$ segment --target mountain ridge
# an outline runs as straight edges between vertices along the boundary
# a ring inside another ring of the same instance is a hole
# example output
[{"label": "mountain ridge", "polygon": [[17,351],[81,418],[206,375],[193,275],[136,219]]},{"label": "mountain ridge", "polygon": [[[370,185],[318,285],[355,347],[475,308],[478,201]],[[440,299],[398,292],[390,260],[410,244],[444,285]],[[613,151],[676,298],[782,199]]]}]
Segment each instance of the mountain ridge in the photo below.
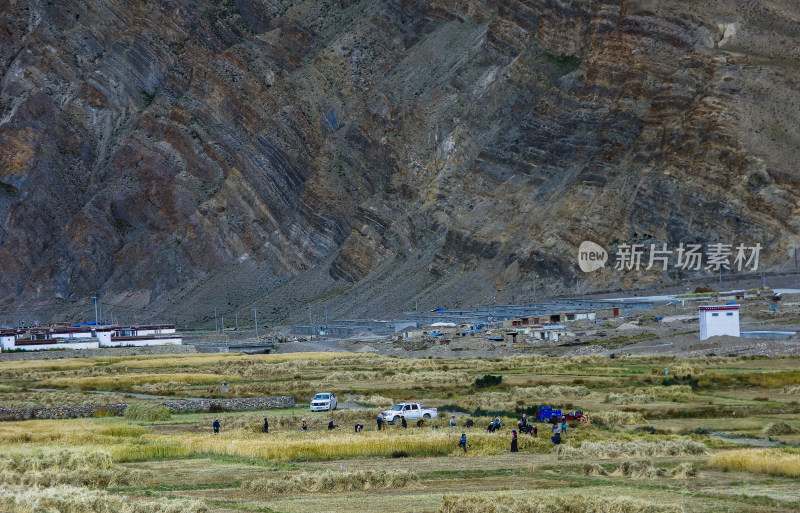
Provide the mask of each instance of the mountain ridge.
[{"label": "mountain ridge", "polygon": [[[233,311],[254,306],[275,314],[270,322],[299,320],[306,305],[334,304],[338,315],[364,315],[380,303],[384,312],[407,310],[421,298],[464,305],[491,299],[499,288],[526,290],[535,272],[542,293],[561,294],[579,277],[575,251],[584,239],[612,248],[622,243],[761,243],[764,263],[777,269],[789,262],[799,244],[796,158],[800,153],[800,8],[787,0],[710,2],[508,0],[498,1],[154,1],[138,4],[107,0],[92,5],[76,0],[54,4],[29,0],[8,3],[0,35],[2,90],[0,94],[0,219],[0,306],[9,317],[20,311],[69,316],[86,310],[92,295],[122,311],[200,322],[216,307]],[[643,283],[670,283],[692,275],[675,271],[640,273],[604,270],[585,276],[591,287],[605,289]]]}]

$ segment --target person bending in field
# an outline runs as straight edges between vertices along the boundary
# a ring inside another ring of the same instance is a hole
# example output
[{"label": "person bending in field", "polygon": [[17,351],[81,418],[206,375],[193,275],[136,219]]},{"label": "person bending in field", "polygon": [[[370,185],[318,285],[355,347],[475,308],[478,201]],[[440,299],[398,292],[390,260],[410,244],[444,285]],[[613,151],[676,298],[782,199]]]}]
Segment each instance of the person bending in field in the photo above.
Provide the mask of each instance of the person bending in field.
[{"label": "person bending in field", "polygon": [[458,447],[462,447],[465,454],[467,453],[467,440],[466,435],[463,431],[460,439],[458,443]]},{"label": "person bending in field", "polygon": [[212,424],[213,431],[216,436],[219,432],[220,428],[220,423],[218,418],[214,420],[214,421]]}]

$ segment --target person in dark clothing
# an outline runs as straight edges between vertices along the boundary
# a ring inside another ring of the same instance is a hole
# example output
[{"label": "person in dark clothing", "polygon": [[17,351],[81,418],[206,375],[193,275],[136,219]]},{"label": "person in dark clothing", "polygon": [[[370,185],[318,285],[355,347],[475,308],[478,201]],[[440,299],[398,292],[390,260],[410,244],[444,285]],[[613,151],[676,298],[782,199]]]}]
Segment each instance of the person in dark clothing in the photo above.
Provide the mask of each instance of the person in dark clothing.
[{"label": "person in dark clothing", "polygon": [[219,433],[220,427],[220,423],[218,418],[214,420],[214,421],[212,424],[213,431],[215,435]]},{"label": "person in dark clothing", "polygon": [[405,417],[402,417],[401,424],[403,428],[407,428],[407,422]]},{"label": "person in dark clothing", "polygon": [[334,422],[334,418],[333,420],[332,418],[328,425],[328,430],[332,430],[336,428],[337,427]]},{"label": "person in dark clothing", "polygon": [[469,428],[473,427],[474,423],[475,422],[471,419],[468,419],[465,424],[467,428]]},{"label": "person in dark clothing", "polygon": [[379,415],[378,414],[377,421],[378,430],[381,430],[383,426],[383,417]]},{"label": "person in dark clothing", "polygon": [[466,435],[463,431],[462,434],[458,444],[458,447],[462,447],[465,454],[466,454],[467,450],[467,440]]},{"label": "person in dark clothing", "polygon": [[359,424],[355,424],[355,432],[358,433],[362,431],[363,429],[363,425]]},{"label": "person in dark clothing", "polygon": [[265,416],[264,420],[263,431],[264,433],[268,433],[269,427],[268,419]]},{"label": "person in dark clothing", "polygon": [[511,452],[518,452],[518,445],[517,434],[516,430],[512,430],[511,448]]}]

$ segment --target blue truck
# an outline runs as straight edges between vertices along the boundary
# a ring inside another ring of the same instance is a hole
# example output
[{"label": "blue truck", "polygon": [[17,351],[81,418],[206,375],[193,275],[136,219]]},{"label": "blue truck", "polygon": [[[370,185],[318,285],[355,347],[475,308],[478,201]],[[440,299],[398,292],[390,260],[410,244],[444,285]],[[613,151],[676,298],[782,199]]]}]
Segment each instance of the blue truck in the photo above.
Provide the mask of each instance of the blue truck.
[{"label": "blue truck", "polygon": [[549,422],[553,420],[560,420],[562,416],[562,411],[559,409],[554,409],[550,406],[540,406],[538,410],[537,417],[537,422]]}]

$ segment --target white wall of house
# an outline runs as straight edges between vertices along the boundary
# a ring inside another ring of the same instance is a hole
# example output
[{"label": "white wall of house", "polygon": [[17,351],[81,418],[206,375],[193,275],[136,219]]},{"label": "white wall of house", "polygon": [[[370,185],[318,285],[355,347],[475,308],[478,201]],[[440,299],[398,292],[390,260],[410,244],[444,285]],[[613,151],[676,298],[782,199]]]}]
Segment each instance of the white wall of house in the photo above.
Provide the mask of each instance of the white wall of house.
[{"label": "white wall of house", "polygon": [[16,338],[14,334],[10,334],[8,335],[4,335],[0,336],[0,350],[9,350],[14,349],[15,342],[15,338]]},{"label": "white wall of house", "polygon": [[14,349],[18,350],[33,351],[55,349],[96,349],[100,346],[97,341],[76,342],[59,342],[57,341],[53,343],[30,345],[15,345]]},{"label": "white wall of house", "polygon": [[739,305],[727,305],[723,306],[699,306],[700,340],[705,340],[711,337],[724,335],[736,337],[740,337],[740,330]]},{"label": "white wall of house", "polygon": [[112,338],[107,342],[99,344],[103,347],[149,346],[162,345],[182,345],[182,337],[166,337],[164,338],[132,338],[117,340]]},{"label": "white wall of house", "polygon": [[174,334],[176,331],[174,327],[137,327],[132,329],[134,329],[136,333],[136,336],[156,335],[163,334]]},{"label": "white wall of house", "polygon": [[92,338],[92,331],[67,331],[63,332],[53,331],[50,336],[53,338],[74,339],[75,338]]}]

